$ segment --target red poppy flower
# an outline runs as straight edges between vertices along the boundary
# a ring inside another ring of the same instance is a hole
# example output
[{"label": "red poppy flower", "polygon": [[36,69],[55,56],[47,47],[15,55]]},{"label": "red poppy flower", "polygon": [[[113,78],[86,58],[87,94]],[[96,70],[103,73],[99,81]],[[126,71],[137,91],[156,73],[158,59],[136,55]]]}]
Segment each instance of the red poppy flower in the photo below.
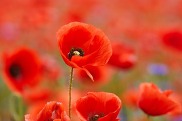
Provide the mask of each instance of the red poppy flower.
[{"label": "red poppy flower", "polygon": [[168,47],[174,50],[182,52],[182,32],[178,30],[172,30],[174,31],[170,31],[163,34],[162,38],[162,42]]},{"label": "red poppy flower", "polygon": [[48,102],[44,107],[36,116],[29,114],[25,115],[25,121],[70,121],[70,120],[65,111],[64,110],[63,104],[59,102],[53,101],[52,102]]},{"label": "red poppy flower", "polygon": [[134,49],[131,48],[126,46],[121,43],[117,42],[113,43],[112,44],[113,53],[108,63],[116,67],[123,69],[128,69],[132,68],[135,64],[137,59],[136,56],[135,51],[134,53]]},{"label": "red poppy flower", "polygon": [[86,71],[90,78],[93,78],[87,69],[88,66],[100,66],[105,65],[108,61],[112,53],[112,50],[111,45],[109,40],[104,33],[100,30],[91,25],[90,25],[83,23],[77,22],[73,22],[66,25],[65,25],[59,29],[57,37],[58,37],[58,41],[61,55],[66,64],[74,68],[78,68],[82,69]]},{"label": "red poppy flower", "polygon": [[142,83],[140,86],[140,94],[139,98],[138,103],[139,108],[143,110],[146,114],[153,116],[158,116],[169,113],[170,112],[174,110],[176,110],[176,108],[179,108],[179,104],[172,100],[169,96],[170,95],[172,91],[171,90],[167,90],[163,92],[155,85],[151,83]]},{"label": "red poppy flower", "polygon": [[93,82],[86,73],[86,72],[80,69],[79,68],[76,72],[76,76],[77,76],[79,81],[85,84],[87,84],[87,86],[94,86],[91,84],[97,84],[95,83],[99,84],[103,84],[109,81],[110,77],[111,77],[111,73],[108,72],[110,71],[109,68],[106,66],[101,66],[97,67],[91,66],[88,68],[87,68],[89,72],[90,72],[93,77],[94,83]]},{"label": "red poppy flower", "polygon": [[78,117],[82,120],[80,121],[114,121],[118,120],[117,117],[118,114],[120,110],[121,106],[121,102],[119,98],[115,95],[111,93],[101,92],[91,92],[87,93],[87,96],[80,98],[76,103],[76,109]]},{"label": "red poppy flower", "polygon": [[14,91],[18,93],[22,93],[22,92],[24,88],[33,86],[38,83],[39,79],[40,69],[40,62],[36,54],[36,53],[31,50],[27,48],[21,48],[16,50],[11,54],[4,54],[4,75],[5,79],[4,80],[12,91]]}]

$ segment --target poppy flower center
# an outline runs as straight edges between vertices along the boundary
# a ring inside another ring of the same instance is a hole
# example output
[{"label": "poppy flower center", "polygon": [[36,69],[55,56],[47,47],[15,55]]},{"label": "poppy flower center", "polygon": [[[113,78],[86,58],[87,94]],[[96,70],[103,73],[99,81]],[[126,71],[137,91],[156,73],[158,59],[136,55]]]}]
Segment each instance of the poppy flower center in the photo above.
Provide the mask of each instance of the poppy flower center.
[{"label": "poppy flower center", "polygon": [[16,79],[20,78],[22,74],[22,71],[19,65],[15,64],[12,64],[9,69],[9,72],[12,77]]},{"label": "poppy flower center", "polygon": [[104,116],[103,114],[97,115],[99,114],[96,114],[94,115],[90,117],[89,116],[89,121],[98,121],[98,119]]},{"label": "poppy flower center", "polygon": [[71,60],[72,56],[84,56],[84,51],[82,49],[78,48],[72,48],[68,54],[68,59]]}]

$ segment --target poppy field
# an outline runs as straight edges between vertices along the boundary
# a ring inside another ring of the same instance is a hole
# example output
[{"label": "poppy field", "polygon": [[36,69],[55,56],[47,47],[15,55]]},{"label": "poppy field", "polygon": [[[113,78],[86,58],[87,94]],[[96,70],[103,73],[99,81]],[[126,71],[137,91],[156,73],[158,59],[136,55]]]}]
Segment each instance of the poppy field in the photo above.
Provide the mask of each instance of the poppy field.
[{"label": "poppy field", "polygon": [[0,3],[0,121],[182,121],[182,0],[114,0],[110,1],[104,0],[69,0],[65,1],[61,0],[1,0]]}]

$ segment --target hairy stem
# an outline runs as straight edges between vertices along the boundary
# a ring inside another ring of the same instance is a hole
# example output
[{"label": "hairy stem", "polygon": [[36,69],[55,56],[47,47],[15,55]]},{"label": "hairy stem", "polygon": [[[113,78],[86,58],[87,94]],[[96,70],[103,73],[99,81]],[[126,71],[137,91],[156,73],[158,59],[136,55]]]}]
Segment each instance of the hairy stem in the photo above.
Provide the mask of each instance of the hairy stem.
[{"label": "hairy stem", "polygon": [[71,109],[72,105],[71,107],[71,101],[72,97],[71,92],[73,79],[73,68],[71,68],[70,74],[69,87],[69,116],[71,120]]}]

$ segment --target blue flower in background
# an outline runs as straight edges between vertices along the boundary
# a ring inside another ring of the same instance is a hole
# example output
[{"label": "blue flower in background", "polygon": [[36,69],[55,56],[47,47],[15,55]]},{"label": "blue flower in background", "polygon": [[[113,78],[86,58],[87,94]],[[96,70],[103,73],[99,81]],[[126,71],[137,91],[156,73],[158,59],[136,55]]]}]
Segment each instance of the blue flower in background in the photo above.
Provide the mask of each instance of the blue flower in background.
[{"label": "blue flower in background", "polygon": [[147,69],[148,69],[148,72],[153,75],[166,75],[168,72],[168,67],[164,64],[150,64]]}]

